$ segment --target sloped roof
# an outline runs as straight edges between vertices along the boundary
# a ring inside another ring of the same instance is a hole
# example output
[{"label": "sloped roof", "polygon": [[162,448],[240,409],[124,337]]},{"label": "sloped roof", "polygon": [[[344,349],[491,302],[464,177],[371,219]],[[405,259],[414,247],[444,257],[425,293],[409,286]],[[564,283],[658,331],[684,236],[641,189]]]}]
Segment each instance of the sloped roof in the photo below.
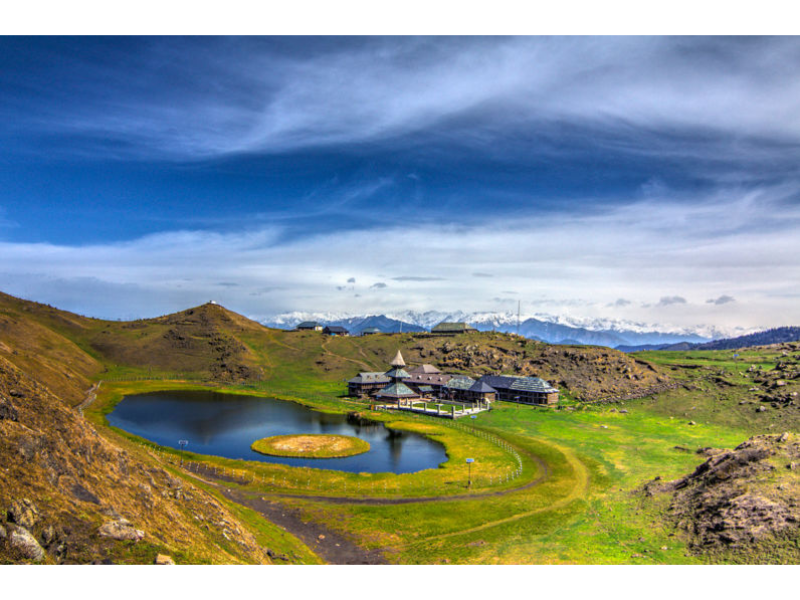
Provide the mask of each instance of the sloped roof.
[{"label": "sloped roof", "polygon": [[348,383],[389,383],[390,379],[382,372],[361,372],[355,377],[349,380]]},{"label": "sloped roof", "polygon": [[349,333],[347,329],[341,326],[326,326],[323,330],[333,333]]},{"label": "sloped roof", "polygon": [[476,381],[468,377],[457,376],[452,378],[447,382],[446,387],[453,389],[469,390]]},{"label": "sloped roof", "polygon": [[496,393],[497,391],[492,387],[485,382],[481,380],[474,383],[469,389],[470,392],[483,393]]},{"label": "sloped roof", "polygon": [[553,387],[546,381],[538,377],[529,377],[506,375],[486,375],[480,378],[485,383],[496,389],[506,389],[544,393],[558,392],[558,389]]},{"label": "sloped roof", "polygon": [[378,397],[401,398],[411,397],[415,398],[420,396],[401,382],[396,382],[380,390],[377,395]]},{"label": "sloped roof", "polygon": [[408,373],[415,374],[419,373],[422,374],[439,374],[442,372],[434,366],[429,364],[424,364],[408,369]]},{"label": "sloped roof", "polygon": [[417,373],[411,372],[408,377],[407,382],[432,385],[443,385],[453,377],[452,375],[440,373],[432,374]]},{"label": "sloped roof", "polygon": [[410,377],[408,373],[404,369],[397,367],[386,372],[385,375],[387,378],[398,379],[406,379]]},{"label": "sloped roof", "polygon": [[315,321],[305,321],[300,323],[295,327],[299,329],[321,327],[321,324]]},{"label": "sloped roof", "polygon": [[391,366],[398,367],[405,367],[406,365],[401,353],[398,349],[397,353],[394,358],[390,363]]}]

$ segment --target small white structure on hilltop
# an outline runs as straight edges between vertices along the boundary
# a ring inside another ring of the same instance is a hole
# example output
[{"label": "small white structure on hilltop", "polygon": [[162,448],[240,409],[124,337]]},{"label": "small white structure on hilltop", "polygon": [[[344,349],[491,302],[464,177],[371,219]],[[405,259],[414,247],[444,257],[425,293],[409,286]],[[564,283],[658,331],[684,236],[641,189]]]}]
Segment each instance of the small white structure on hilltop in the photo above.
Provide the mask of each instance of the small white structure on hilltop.
[{"label": "small white structure on hilltop", "polygon": [[211,299],[208,303],[212,305],[216,305],[217,303],[216,301],[212,300]]}]

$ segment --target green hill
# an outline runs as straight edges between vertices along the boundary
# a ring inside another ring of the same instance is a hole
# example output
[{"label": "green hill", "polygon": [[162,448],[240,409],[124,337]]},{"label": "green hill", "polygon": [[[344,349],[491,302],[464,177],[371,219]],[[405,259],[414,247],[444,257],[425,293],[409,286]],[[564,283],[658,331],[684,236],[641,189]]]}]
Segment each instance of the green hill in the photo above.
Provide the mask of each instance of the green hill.
[{"label": "green hill", "polygon": [[[683,480],[706,459],[706,448],[734,448],[753,435],[797,431],[800,426],[800,344],[742,350],[735,358],[730,351],[649,352],[630,355],[603,347],[553,346],[507,334],[488,332],[439,337],[421,333],[385,334],[349,338],[270,329],[213,303],[160,317],[127,322],[95,320],[0,293],[0,562],[26,562],[24,528],[43,551],[44,562],[151,562],[159,552],[182,562],[316,562],[319,535],[350,548],[343,561],[358,557],[397,563],[598,563],[797,562],[797,545],[786,529],[763,529],[755,546],[737,534],[735,549],[722,540],[709,551],[686,524],[705,523],[706,500],[683,504],[666,493],[642,499],[641,489],[650,481]],[[124,395],[136,392],[200,387],[286,398],[328,411],[348,412],[434,437],[445,443],[450,460],[440,468],[413,474],[347,474],[190,455],[194,471],[180,469],[175,451],[148,448],[136,437],[107,427],[103,417]],[[369,411],[369,406],[343,398],[347,380],[359,371],[384,371],[399,348],[410,365],[430,363],[444,371],[468,374],[500,373],[541,376],[560,388],[562,402],[552,409],[502,403],[459,430],[445,423]],[[478,496],[456,500],[434,497],[458,494],[466,467],[464,456],[477,456]],[[737,487],[747,488],[751,474],[760,490],[771,481],[767,469],[737,472]],[[512,447],[524,465],[519,483],[499,476],[517,465],[508,454]],[[100,380],[100,392],[83,419],[75,409]],[[795,490],[800,469],[781,471],[780,484]],[[780,507],[794,495],[772,494],[776,514],[790,514]],[[777,444],[769,464],[794,461]],[[108,538],[113,535],[144,536],[141,540]],[[420,494],[435,496],[423,502],[408,501]],[[487,435],[502,441],[492,446]]]}]

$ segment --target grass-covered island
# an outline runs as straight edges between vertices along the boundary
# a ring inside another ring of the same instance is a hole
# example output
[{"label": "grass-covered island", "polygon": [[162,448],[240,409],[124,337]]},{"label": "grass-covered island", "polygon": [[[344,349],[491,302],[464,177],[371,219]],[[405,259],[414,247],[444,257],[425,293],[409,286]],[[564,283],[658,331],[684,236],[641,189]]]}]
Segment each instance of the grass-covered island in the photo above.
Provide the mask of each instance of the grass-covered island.
[{"label": "grass-covered island", "polygon": [[318,458],[341,458],[364,453],[370,450],[370,444],[364,440],[354,437],[339,435],[315,434],[293,434],[267,437],[254,442],[251,447],[254,451],[267,455],[287,457]]}]

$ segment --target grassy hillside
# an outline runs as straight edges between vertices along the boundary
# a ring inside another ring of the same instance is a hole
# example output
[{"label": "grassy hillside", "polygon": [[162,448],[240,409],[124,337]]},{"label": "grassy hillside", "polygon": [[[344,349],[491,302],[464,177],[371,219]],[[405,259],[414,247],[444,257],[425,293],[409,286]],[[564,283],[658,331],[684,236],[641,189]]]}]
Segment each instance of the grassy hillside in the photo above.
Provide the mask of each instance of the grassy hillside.
[{"label": "grassy hillside", "polygon": [[[799,560],[797,548],[769,528],[756,545],[744,549],[715,543],[712,553],[686,526],[695,516],[675,513],[666,494],[643,495],[649,481],[680,480],[706,460],[706,448],[734,448],[753,435],[799,429],[800,345],[788,344],[739,351],[645,352],[629,355],[602,347],[551,346],[492,331],[443,338],[411,333],[350,338],[269,329],[211,303],[164,317],[131,322],[97,321],[0,294],[0,360],[8,383],[1,387],[0,427],[8,443],[0,449],[6,467],[0,501],[22,515],[32,501],[39,516],[30,530],[47,549],[47,561],[61,560],[48,525],[71,540],[73,561],[147,562],[158,551],[189,562],[260,562],[265,546],[292,562],[318,562],[308,547],[267,520],[297,517],[282,523],[315,549],[320,541],[309,530],[391,563],[622,563],[787,562]],[[413,474],[350,474],[186,454],[194,470],[177,469],[176,453],[165,448],[147,452],[136,437],[105,427],[103,416],[127,393],[208,385],[233,393],[260,393],[299,401],[328,411],[356,411],[396,428],[422,432],[445,443],[450,460],[441,468]],[[360,371],[383,371],[399,348],[409,364],[431,363],[446,371],[468,374],[501,373],[542,376],[561,388],[563,402],[553,409],[503,403],[474,420],[474,431],[442,422],[376,413],[343,397],[348,379]],[[115,544],[97,536],[100,526],[121,516],[146,533],[146,542]],[[63,405],[78,404],[91,384],[103,379],[99,396],[84,421]],[[476,487],[464,490],[467,456],[475,457]],[[779,484],[796,490],[799,470],[786,469]],[[508,447],[521,455],[522,475],[514,481],[506,478],[517,465]],[[31,458],[20,461],[14,452],[31,447]],[[230,545],[232,526],[246,544]],[[129,485],[122,483],[120,456],[124,459]],[[770,484],[761,469],[756,487]],[[436,501],[406,501],[423,496]],[[189,505],[180,496],[188,489]]]},{"label": "grassy hillside", "polygon": [[[270,563],[264,544],[274,541],[281,543],[282,533],[273,527],[270,535],[254,535],[223,502],[162,467],[157,466],[136,448],[121,449],[99,435],[86,421],[4,359],[0,358],[0,504],[3,508],[0,529],[0,562],[85,563],[89,562],[152,563],[158,554],[170,555],[177,563]],[[14,544],[14,537],[28,541],[28,545]],[[294,558],[303,559],[299,550]]]}]

